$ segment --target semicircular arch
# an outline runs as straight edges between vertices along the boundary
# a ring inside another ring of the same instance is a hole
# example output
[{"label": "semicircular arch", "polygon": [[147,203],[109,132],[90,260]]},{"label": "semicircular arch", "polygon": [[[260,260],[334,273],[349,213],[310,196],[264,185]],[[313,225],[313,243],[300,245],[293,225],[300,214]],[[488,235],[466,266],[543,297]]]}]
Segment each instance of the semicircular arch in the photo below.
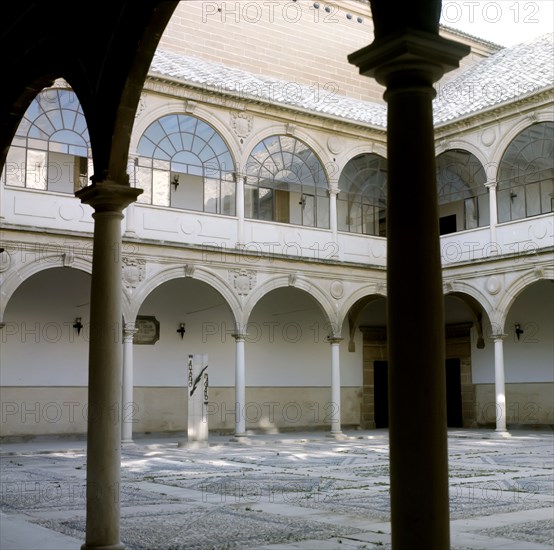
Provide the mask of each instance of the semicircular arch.
[{"label": "semicircular arch", "polygon": [[255,288],[248,298],[244,305],[240,322],[241,327],[246,327],[253,310],[260,300],[266,296],[272,291],[281,288],[287,288],[289,287],[301,290],[307,293],[310,297],[314,299],[324,316],[326,321],[332,329],[335,337],[340,331],[340,327],[337,323],[337,316],[332,304],[321,289],[315,284],[305,278],[299,277],[295,280],[294,285],[290,284],[290,275],[278,275],[264,282]]},{"label": "semicircular arch", "polygon": [[337,316],[339,326],[342,326],[350,311],[358,302],[372,296],[376,296],[376,299],[381,298],[387,298],[386,289],[384,284],[374,283],[369,283],[351,293],[346,300],[342,303]]},{"label": "semicircular arch", "polygon": [[49,256],[41,256],[41,258],[27,264],[15,266],[5,273],[2,287],[0,305],[0,320],[4,319],[4,313],[10,300],[21,284],[34,275],[40,272],[55,268],[66,267],[69,269],[76,269],[92,275],[92,264],[85,259],[76,257],[72,262],[71,266],[65,266],[63,256],[54,254]]},{"label": "semicircular arch", "polygon": [[529,287],[535,283],[544,280],[549,280],[554,281],[554,266],[546,266],[526,272],[516,279],[507,287],[505,292],[497,307],[498,315],[498,320],[503,331],[504,330],[505,322],[511,308],[518,297]]},{"label": "semicircular arch", "polygon": [[511,127],[502,133],[501,137],[493,153],[493,157],[489,160],[496,168],[495,180],[498,180],[499,174],[500,164],[505,153],[510,145],[517,136],[528,128],[538,123],[549,122],[554,122],[554,120],[551,113],[545,112],[537,112],[534,117],[525,117],[515,121]]},{"label": "semicircular arch", "polygon": [[[176,279],[181,279],[186,277],[185,271],[183,266],[174,266],[162,270],[157,273],[144,282],[140,287],[135,290],[129,310],[129,316],[128,321],[135,321],[141,306],[146,299],[153,291],[166,282]],[[202,268],[195,267],[193,274],[190,278],[206,283],[220,294],[227,304],[233,316],[235,323],[238,323],[241,316],[241,306],[237,297],[223,278],[216,274]]]},{"label": "semicircular arch", "polygon": [[323,169],[324,174],[328,183],[330,178],[329,169],[334,169],[335,163],[333,163],[332,158],[322,145],[307,132],[296,126],[293,133],[287,131],[287,126],[282,124],[276,124],[260,130],[250,136],[243,146],[242,153],[239,166],[246,172],[248,161],[253,150],[264,140],[273,136],[279,136],[297,139],[309,147],[321,164]]},{"label": "semicircular arch", "polygon": [[166,104],[157,106],[151,109],[146,109],[139,117],[134,128],[132,137],[130,150],[133,155],[138,155],[138,143],[146,131],[153,123],[166,116],[176,115],[189,116],[197,119],[211,126],[220,136],[226,145],[236,166],[240,155],[240,151],[241,147],[236,136],[231,132],[226,125],[209,110],[199,105],[194,109],[194,113],[188,113],[183,111],[182,106],[178,103],[170,102]]},{"label": "semicircular arch", "polygon": [[445,281],[443,284],[443,292],[445,296],[450,294],[457,295],[467,295],[481,307],[491,322],[495,319],[495,307],[481,290],[465,281]]}]

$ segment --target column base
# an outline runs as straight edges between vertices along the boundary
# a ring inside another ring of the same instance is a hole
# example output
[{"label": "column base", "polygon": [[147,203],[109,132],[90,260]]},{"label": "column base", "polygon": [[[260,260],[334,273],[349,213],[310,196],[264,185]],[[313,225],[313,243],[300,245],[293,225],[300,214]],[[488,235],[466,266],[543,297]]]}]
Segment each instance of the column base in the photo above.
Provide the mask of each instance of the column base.
[{"label": "column base", "polygon": [[510,433],[506,430],[504,429],[496,429],[493,433],[494,437],[503,438],[508,438],[512,437]]},{"label": "column base", "polygon": [[104,546],[106,545],[100,546],[89,546],[85,543],[82,545],[80,550],[125,550],[125,546],[121,543],[117,543],[119,544]]},{"label": "column base", "polygon": [[133,439],[125,439],[121,441],[122,446],[123,445],[130,445],[134,444],[134,443]]},{"label": "column base", "polygon": [[250,440],[248,434],[244,433],[235,433],[230,439],[229,441],[234,442],[246,442]]},{"label": "column base", "polygon": [[348,439],[348,436],[341,431],[331,431],[330,433],[326,434],[326,437],[331,438],[338,440],[344,440]]},{"label": "column base", "polygon": [[209,442],[207,441],[180,441],[177,446],[180,448],[186,447],[187,448],[205,448],[209,447]]}]

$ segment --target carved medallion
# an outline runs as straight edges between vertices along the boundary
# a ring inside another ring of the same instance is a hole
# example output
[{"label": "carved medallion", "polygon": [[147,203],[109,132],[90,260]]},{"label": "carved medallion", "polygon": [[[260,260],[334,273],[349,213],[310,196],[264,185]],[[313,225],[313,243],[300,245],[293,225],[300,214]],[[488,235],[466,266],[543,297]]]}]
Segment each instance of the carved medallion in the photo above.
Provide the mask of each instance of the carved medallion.
[{"label": "carved medallion", "polygon": [[500,291],[501,287],[501,282],[498,276],[492,276],[490,277],[489,277],[486,283],[486,287],[488,292],[493,295],[497,294]]},{"label": "carved medallion", "polygon": [[339,137],[335,136],[330,136],[327,141],[327,145],[330,152],[334,154],[336,154],[340,153],[343,149],[343,143],[341,139]]},{"label": "carved medallion", "polygon": [[253,116],[246,113],[241,112],[239,113],[231,113],[231,126],[236,135],[240,138],[245,138],[249,136],[252,130],[253,126]]},{"label": "carved medallion", "polygon": [[7,251],[3,250],[0,254],[0,272],[4,272],[8,270],[11,264],[11,258]]},{"label": "carved medallion", "polygon": [[495,142],[496,138],[496,132],[494,128],[488,128],[484,130],[483,130],[481,134],[481,141],[484,146],[489,147]]},{"label": "carved medallion", "polygon": [[256,273],[252,271],[242,269],[240,270],[229,270],[229,279],[236,291],[239,296],[244,296],[248,295],[256,283]]},{"label": "carved medallion", "polygon": [[146,266],[145,268],[146,261],[139,259],[126,257],[122,257],[122,276],[124,284],[129,288],[136,288],[141,281],[145,278]]},{"label": "carved medallion", "polygon": [[330,288],[330,292],[333,298],[338,299],[342,298],[342,297],[344,293],[344,286],[342,282],[340,281],[335,281],[331,284]]}]

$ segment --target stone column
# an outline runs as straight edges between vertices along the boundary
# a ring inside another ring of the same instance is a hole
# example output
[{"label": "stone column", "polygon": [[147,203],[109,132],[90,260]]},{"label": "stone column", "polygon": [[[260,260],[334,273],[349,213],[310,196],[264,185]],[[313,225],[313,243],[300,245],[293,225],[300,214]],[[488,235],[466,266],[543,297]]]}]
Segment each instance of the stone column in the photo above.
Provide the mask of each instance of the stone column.
[{"label": "stone column", "polygon": [[133,340],[137,330],[135,323],[125,323],[123,329],[123,372],[122,395],[122,443],[132,443],[133,422],[135,410],[135,406],[133,400],[133,389],[134,385],[133,380]]},{"label": "stone column", "polygon": [[125,234],[134,236],[136,233],[136,219],[135,204],[133,203],[128,206],[125,212]]},{"label": "stone column", "polygon": [[331,420],[331,436],[342,436],[341,425],[341,393],[340,370],[340,343],[343,338],[335,337],[330,337],[328,340],[331,346],[331,411],[332,415]]},{"label": "stone column", "polygon": [[[388,104],[387,134],[388,164],[387,231],[387,300],[389,375],[389,423],[392,545],[395,550],[412,550],[415,546],[429,550],[443,550],[450,547],[445,370],[445,336],[439,232],[432,101],[435,95],[433,85],[445,72],[458,66],[458,62],[470,49],[431,32],[411,29],[409,24],[379,39],[369,46],[349,56],[350,62],[360,67],[360,74],[373,76],[386,87],[385,98]],[[394,9],[388,4],[381,6],[384,11]],[[390,22],[394,24],[393,13],[389,11]],[[372,3],[373,10],[380,3]],[[379,29],[375,21],[376,36]]]},{"label": "stone column", "polygon": [[4,188],[5,184],[0,183],[0,219],[4,218],[4,209],[5,197],[4,199],[5,193]]},{"label": "stone column", "polygon": [[237,245],[245,245],[244,238],[245,240],[244,231],[244,190],[245,176],[240,175],[236,173],[236,213],[238,225],[237,228]]},{"label": "stone column", "polygon": [[122,332],[121,241],[122,210],[143,191],[112,182],[100,182],[84,188],[75,193],[82,202],[94,208],[93,264],[91,282],[88,405],[87,454],[86,541],[81,550],[119,550],[124,548],[120,541],[120,510],[119,506],[120,470],[122,376],[122,353],[121,336]]},{"label": "stone column", "polygon": [[[489,199],[490,231],[490,235],[491,243],[496,243],[496,227],[498,223],[497,204],[497,196],[496,192],[497,188],[497,181],[489,181],[485,184],[489,191]],[[492,246],[490,250],[493,250]]]},{"label": "stone column", "polygon": [[337,204],[337,199],[339,191],[335,188],[330,187],[329,191],[330,209],[330,227],[334,241],[337,242],[338,232]]},{"label": "stone column", "polygon": [[245,406],[245,340],[247,335],[241,332],[233,334],[236,343],[235,346],[235,437],[242,437],[246,436],[246,431],[244,410]]},{"label": "stone column", "polygon": [[494,344],[495,379],[495,389],[496,431],[500,435],[507,435],[506,426],[506,407],[505,384],[504,358],[503,349],[503,341],[506,336],[505,334],[497,334],[493,336]]}]

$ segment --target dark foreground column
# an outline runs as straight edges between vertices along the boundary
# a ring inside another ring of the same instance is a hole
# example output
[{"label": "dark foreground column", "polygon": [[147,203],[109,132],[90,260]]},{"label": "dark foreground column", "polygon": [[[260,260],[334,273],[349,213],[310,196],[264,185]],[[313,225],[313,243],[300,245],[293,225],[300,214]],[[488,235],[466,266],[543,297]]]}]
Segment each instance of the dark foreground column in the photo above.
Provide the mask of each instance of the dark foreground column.
[{"label": "dark foreground column", "polygon": [[392,545],[395,550],[444,550],[449,548],[448,460],[446,423],[443,300],[436,181],[432,101],[435,95],[433,84],[444,72],[457,66],[460,58],[467,54],[467,48],[430,32],[406,30],[383,38],[349,57],[350,62],[360,67],[360,73],[374,77],[387,88],[384,96],[388,104],[387,140],[388,144],[387,254],[388,310],[390,458]]},{"label": "dark foreground column", "polygon": [[90,205],[95,209],[94,218],[93,262],[91,288],[88,404],[86,541],[81,550],[121,550],[125,547],[120,543],[120,460],[121,438],[122,374],[121,240],[121,230],[122,210],[143,191],[110,182],[101,182],[87,187],[76,193],[82,202]]}]

